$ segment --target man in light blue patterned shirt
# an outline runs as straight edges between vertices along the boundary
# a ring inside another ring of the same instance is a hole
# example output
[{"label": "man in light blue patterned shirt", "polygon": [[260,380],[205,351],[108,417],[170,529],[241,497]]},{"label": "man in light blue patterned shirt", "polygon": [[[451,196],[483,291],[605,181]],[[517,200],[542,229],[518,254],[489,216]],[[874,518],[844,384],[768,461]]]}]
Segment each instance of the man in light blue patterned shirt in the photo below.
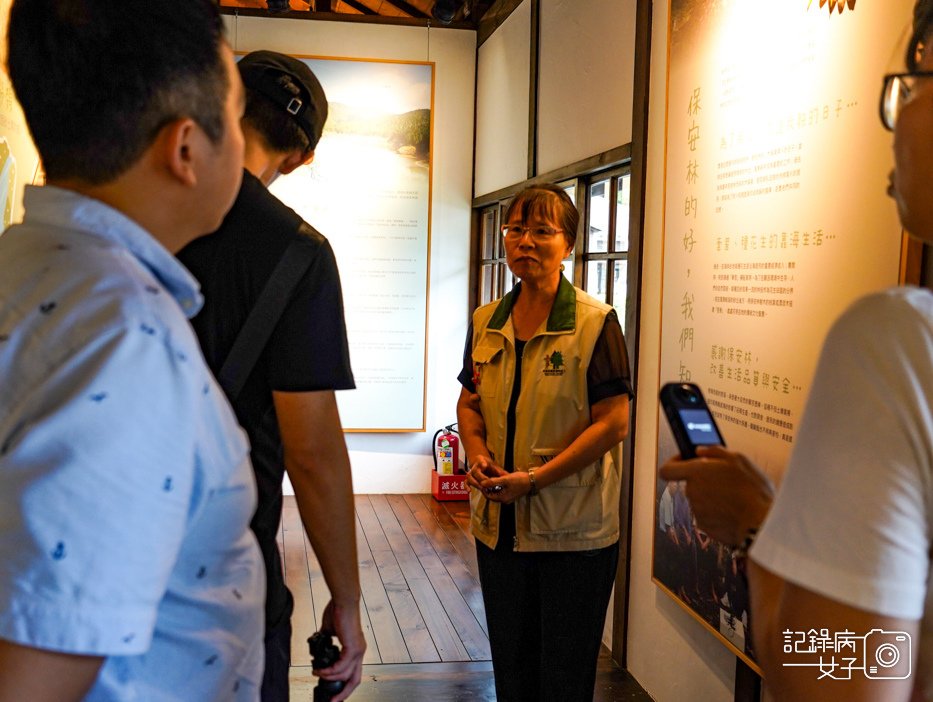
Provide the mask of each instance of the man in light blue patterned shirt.
[{"label": "man in light blue patterned shirt", "polygon": [[14,0],[9,23],[8,70],[47,173],[48,187],[27,189],[24,221],[0,236],[0,562],[0,702],[85,700],[198,701],[257,700],[262,671],[264,576],[260,554],[248,525],[256,499],[246,440],[204,361],[187,320],[202,304],[196,281],[171,255],[196,236],[216,229],[239,188],[242,163],[242,87],[213,0]]}]

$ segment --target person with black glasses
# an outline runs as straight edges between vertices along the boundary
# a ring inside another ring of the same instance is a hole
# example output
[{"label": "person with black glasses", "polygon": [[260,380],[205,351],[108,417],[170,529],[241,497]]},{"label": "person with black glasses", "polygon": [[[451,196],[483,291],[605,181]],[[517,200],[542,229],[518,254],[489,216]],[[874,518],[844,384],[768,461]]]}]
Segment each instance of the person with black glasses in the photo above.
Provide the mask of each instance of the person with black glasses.
[{"label": "person with black glasses", "polygon": [[628,432],[631,380],[623,335],[615,310],[574,287],[562,273],[562,262],[573,248],[579,222],[578,211],[561,187],[537,184],[518,193],[507,208],[502,229],[508,267],[520,281],[506,296],[475,311],[467,339],[457,412],[460,431],[471,464],[467,479],[471,489],[472,526],[489,633],[498,702],[592,701],[597,660],[606,611],[618,560],[621,465],[619,444]]},{"label": "person with black glasses", "polygon": [[[926,639],[933,627],[933,592],[930,588],[931,550],[933,546],[933,296],[930,289],[907,286],[870,295],[854,303],[833,326],[825,342],[790,463],[776,499],[769,481],[744,457],[721,448],[702,449],[698,459],[669,461],[660,471],[665,480],[686,480],[688,495],[700,526],[724,542],[749,546],[748,574],[752,604],[752,632],[767,686],[776,700],[933,700],[933,642]],[[884,77],[880,109],[883,125],[894,133],[894,166],[888,191],[896,202],[902,224],[913,237],[929,245],[933,237],[933,0],[918,0],[914,10],[913,32],[906,56],[907,72]],[[787,651],[789,632],[819,630],[852,635],[856,672],[847,680],[825,680],[810,667],[797,667]]]}]

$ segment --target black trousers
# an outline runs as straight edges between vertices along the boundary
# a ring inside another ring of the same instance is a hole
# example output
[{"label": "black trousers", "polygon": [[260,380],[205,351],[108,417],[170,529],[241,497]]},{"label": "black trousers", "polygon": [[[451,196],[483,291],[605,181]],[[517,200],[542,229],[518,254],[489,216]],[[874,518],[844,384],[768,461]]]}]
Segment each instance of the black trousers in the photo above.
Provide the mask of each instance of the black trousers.
[{"label": "black trousers", "polygon": [[619,555],[618,544],[592,551],[517,553],[512,550],[512,538],[500,538],[495,551],[477,541],[477,557],[490,641],[498,702],[592,702],[597,662],[608,601],[614,581]]},{"label": "black trousers", "polygon": [[293,608],[293,598],[288,592],[288,606],[286,611],[279,621],[266,629],[265,638],[265,669],[260,694],[261,702],[289,702],[289,682],[290,652],[292,628],[290,619]]}]

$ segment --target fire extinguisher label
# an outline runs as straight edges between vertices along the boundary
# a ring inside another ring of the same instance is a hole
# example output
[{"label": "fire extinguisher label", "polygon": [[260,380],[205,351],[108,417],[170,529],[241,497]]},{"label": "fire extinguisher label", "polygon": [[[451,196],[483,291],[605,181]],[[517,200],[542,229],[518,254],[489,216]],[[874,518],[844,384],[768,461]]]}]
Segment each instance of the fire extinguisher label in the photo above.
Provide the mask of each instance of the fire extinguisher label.
[{"label": "fire extinguisher label", "polygon": [[447,444],[438,449],[438,473],[445,475],[451,475],[454,473],[453,456],[453,450],[451,446]]}]

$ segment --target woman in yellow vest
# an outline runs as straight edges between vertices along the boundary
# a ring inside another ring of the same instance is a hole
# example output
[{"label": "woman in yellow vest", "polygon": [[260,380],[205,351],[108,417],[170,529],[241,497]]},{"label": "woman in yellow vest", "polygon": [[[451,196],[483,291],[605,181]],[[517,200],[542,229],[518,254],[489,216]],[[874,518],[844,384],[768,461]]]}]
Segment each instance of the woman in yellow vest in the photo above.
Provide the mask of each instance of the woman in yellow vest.
[{"label": "woman in yellow vest", "polygon": [[508,265],[520,282],[500,300],[475,310],[459,381],[463,386],[457,409],[460,434],[471,463],[467,480],[471,488],[472,521],[499,702],[592,700],[596,665],[606,610],[618,562],[620,463],[619,443],[627,435],[631,384],[626,347],[615,310],[576,288],[562,274],[561,262],[573,249],[580,217],[569,197],[556,185],[537,185],[518,192],[508,208],[502,229]]}]

